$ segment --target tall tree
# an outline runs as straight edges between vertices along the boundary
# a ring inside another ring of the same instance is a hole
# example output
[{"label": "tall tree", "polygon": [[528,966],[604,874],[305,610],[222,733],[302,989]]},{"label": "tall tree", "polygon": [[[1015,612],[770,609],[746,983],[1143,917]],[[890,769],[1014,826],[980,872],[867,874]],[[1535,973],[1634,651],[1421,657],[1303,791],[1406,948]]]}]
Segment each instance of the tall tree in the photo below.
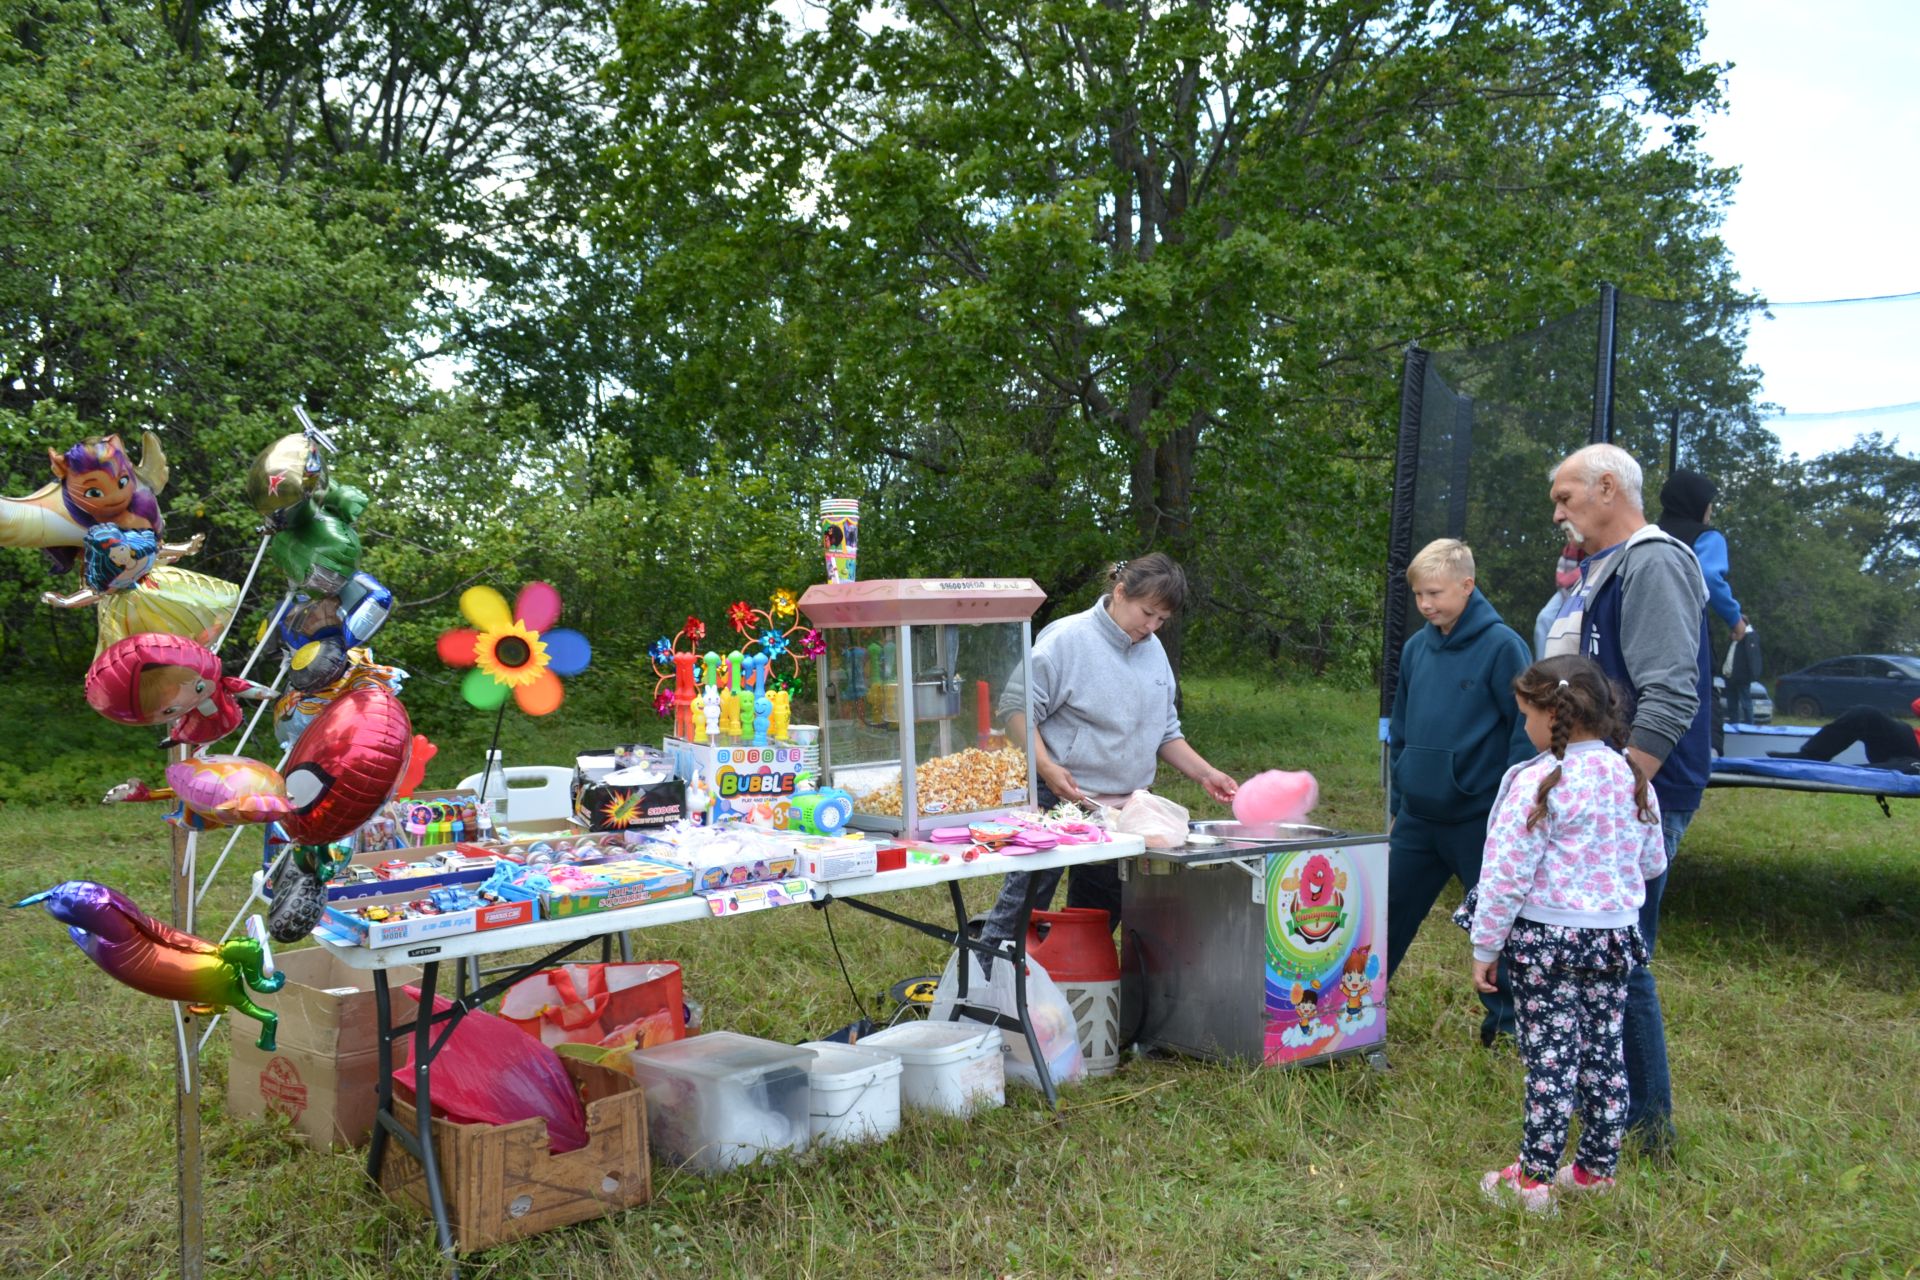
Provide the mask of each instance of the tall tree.
[{"label": "tall tree", "polygon": [[[1637,121],[1687,115],[1714,103],[1716,71],[1697,62],[1697,6],[1673,0],[1627,9],[1580,0],[1199,4],[914,0],[879,6],[840,0],[792,8],[753,0],[626,0],[616,12],[624,139],[604,233],[648,262],[644,345],[675,376],[651,390],[667,419],[816,443],[870,486],[891,526],[949,554],[978,543],[982,525],[1057,592],[1087,583],[1104,552],[1157,545],[1196,565],[1225,591],[1271,591],[1273,576],[1225,573],[1236,555],[1284,558],[1285,532],[1247,543],[1246,506],[1268,506],[1267,530],[1296,521],[1297,503],[1342,505],[1383,476],[1393,349],[1418,336],[1473,336],[1569,308],[1609,275],[1651,289],[1696,290],[1722,284],[1711,207],[1728,178],[1704,166],[1683,127],[1654,140]],[[1358,572],[1360,548],[1318,519],[1298,569]]]}]

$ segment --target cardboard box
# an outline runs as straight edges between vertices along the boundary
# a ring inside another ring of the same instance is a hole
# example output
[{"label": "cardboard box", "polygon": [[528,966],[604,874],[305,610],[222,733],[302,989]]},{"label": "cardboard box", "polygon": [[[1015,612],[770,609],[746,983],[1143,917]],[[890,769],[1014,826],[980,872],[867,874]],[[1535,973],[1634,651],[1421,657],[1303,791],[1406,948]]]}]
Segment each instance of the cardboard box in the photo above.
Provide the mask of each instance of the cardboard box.
[{"label": "cardboard box", "polygon": [[[437,1117],[432,1124],[435,1151],[456,1249],[474,1251],[649,1201],[651,1191],[645,1103],[643,1089],[630,1077],[574,1059],[562,1058],[566,1070],[580,1087],[586,1103],[588,1143],[577,1151],[551,1155],[546,1120],[535,1118],[509,1125],[457,1124]],[[429,1203],[423,1170],[397,1141],[388,1143],[379,1182],[390,1197],[426,1211]],[[415,1109],[396,1092],[393,1108],[400,1123],[410,1129],[417,1123]]]},{"label": "cardboard box", "polygon": [[687,784],[677,777],[651,783],[624,784],[609,780],[576,784],[574,798],[576,822],[595,833],[616,832],[666,826],[687,817]]},{"label": "cardboard box", "polygon": [[325,911],[329,934],[348,937],[359,946],[381,948],[428,939],[439,939],[528,923],[540,918],[538,902],[531,899],[508,900],[457,911],[432,914],[408,915],[403,918],[371,922],[358,912],[371,906],[400,907],[425,895],[426,889],[330,902]]},{"label": "cardboard box", "polygon": [[542,919],[561,919],[689,896],[693,887],[693,874],[687,867],[651,858],[637,857],[580,867],[583,878],[590,875],[597,883],[589,885],[568,884],[561,888],[537,891],[521,885],[507,885],[502,892],[520,894],[538,901]]},{"label": "cardboard box", "polygon": [[[269,1053],[257,1049],[254,1022],[232,1016],[227,1091],[228,1113],[238,1118],[259,1118],[272,1114],[284,1115],[314,1149],[353,1148],[367,1141],[375,1110],[378,1067],[376,1006],[371,973],[351,969],[321,947],[277,954],[276,963],[289,980],[269,1001],[279,1018],[276,1051]],[[417,968],[397,968],[389,971],[395,1022],[411,1020],[416,1006],[401,988],[421,975]]]},{"label": "cardboard box", "polygon": [[780,823],[795,791],[804,751],[794,743],[773,743],[769,745],[695,743],[669,736],[663,744],[677,776],[690,782],[696,770],[703,777],[713,793],[716,817],[723,812],[746,817],[758,806],[779,817]]}]

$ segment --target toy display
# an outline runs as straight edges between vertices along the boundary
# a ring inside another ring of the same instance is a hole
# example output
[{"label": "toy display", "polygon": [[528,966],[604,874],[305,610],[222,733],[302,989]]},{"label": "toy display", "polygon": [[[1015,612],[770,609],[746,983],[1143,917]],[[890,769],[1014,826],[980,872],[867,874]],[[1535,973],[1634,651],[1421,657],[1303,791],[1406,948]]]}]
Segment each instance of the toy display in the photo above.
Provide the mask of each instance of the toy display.
[{"label": "toy display", "polygon": [[[739,648],[725,654],[698,650],[708,634],[704,622],[690,614],[679,633],[655,640],[647,653],[656,678],[653,706],[660,715],[674,719],[673,737],[705,746],[749,740],[758,747],[786,741],[791,721],[791,680],[801,672],[803,660],[818,656],[822,644],[818,633],[797,623],[797,603],[791,590],[774,590],[766,610],[740,600],[727,607],[728,622],[744,639]],[[791,668],[783,677],[774,666],[785,657]]]},{"label": "toy display", "polygon": [[249,919],[248,936],[215,944],[155,920],[118,891],[90,881],[68,881],[14,903],[15,908],[41,904],[54,918],[68,925],[73,941],[97,965],[115,979],[149,996],[186,1003],[197,1014],[209,1014],[231,1007],[257,1020],[261,1026],[258,1048],[273,1051],[278,1016],[254,1003],[249,992],[271,993],[280,989],[286,978],[274,970],[271,951],[258,915]]}]

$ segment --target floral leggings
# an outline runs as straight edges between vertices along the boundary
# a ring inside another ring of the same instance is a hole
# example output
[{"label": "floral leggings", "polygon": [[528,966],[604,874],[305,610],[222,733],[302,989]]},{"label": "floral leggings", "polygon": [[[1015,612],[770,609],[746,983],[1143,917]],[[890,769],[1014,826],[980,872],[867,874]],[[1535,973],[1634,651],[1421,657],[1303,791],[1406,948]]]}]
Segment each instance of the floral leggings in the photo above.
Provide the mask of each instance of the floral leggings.
[{"label": "floral leggings", "polygon": [[[1525,1174],[1536,1179],[1552,1179],[1566,1143],[1570,1119],[1577,1106],[1583,1122],[1574,1161],[1589,1174],[1612,1177],[1617,1165],[1629,1096],[1621,1036],[1629,970],[1625,964],[1608,963],[1601,967],[1525,963],[1509,951],[1521,1054],[1527,1069],[1520,1163]],[[1515,932],[1537,927],[1521,921]]]}]

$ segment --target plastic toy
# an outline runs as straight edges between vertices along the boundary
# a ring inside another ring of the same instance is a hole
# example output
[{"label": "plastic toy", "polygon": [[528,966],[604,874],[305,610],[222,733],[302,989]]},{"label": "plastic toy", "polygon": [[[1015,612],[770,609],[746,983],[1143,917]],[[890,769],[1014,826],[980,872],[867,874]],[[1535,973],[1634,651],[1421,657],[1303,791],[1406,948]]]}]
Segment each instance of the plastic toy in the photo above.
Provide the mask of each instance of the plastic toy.
[{"label": "plastic toy", "polygon": [[510,611],[504,597],[491,586],[474,586],[462,593],[459,610],[476,629],[456,629],[441,633],[437,645],[440,658],[450,666],[472,668],[461,683],[462,696],[471,706],[483,710],[501,709],[510,693],[524,713],[541,717],[561,707],[565,693],[559,677],[576,675],[589,666],[592,649],[583,634],[570,629],[551,629],[562,611],[560,594],[543,581],[523,586]]},{"label": "plastic toy", "polygon": [[118,891],[91,881],[68,881],[12,904],[15,908],[39,904],[68,927],[73,941],[102,970],[125,985],[157,998],[181,1001],[196,1015],[209,1015],[231,1007],[261,1022],[258,1048],[270,1052],[276,1048],[277,1015],[255,1004],[248,992],[273,993],[283,986],[286,976],[275,971],[265,930],[258,916],[249,918],[246,937],[215,944],[155,920]]}]

